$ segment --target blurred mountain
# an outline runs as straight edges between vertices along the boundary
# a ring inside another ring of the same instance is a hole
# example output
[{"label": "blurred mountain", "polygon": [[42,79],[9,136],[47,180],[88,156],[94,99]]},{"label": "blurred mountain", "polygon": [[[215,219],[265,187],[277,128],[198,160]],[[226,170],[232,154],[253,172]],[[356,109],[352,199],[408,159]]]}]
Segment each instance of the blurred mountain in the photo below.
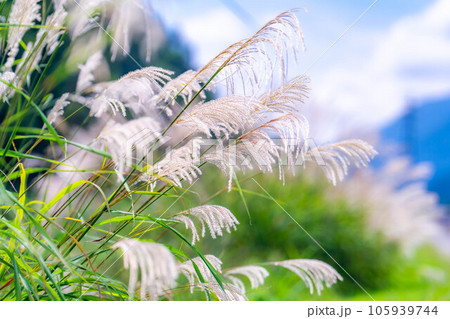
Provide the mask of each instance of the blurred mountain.
[{"label": "blurred mountain", "polygon": [[450,189],[449,185],[450,179],[450,96],[445,98],[437,100],[424,102],[420,104],[412,104],[407,112],[400,118],[386,126],[382,131],[381,136],[384,144],[396,145],[395,152],[399,155],[408,155],[414,163],[424,162],[428,162],[432,164],[434,168],[434,173],[428,184],[428,189],[438,194],[440,198],[440,202],[444,204],[450,204]]}]

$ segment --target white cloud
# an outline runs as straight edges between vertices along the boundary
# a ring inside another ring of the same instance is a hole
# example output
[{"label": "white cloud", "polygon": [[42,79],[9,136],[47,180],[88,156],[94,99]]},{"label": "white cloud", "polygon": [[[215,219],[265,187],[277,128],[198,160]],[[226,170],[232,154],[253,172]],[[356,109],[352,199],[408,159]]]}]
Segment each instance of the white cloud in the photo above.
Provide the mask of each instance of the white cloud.
[{"label": "white cloud", "polygon": [[364,127],[378,127],[400,115],[407,104],[450,94],[450,0],[438,0],[420,14],[401,19],[392,26],[372,55],[367,57],[365,63],[353,68],[334,67],[318,81],[314,81],[313,94],[314,99],[319,105],[323,105],[330,109],[338,110],[349,116],[350,121],[355,122]]}]

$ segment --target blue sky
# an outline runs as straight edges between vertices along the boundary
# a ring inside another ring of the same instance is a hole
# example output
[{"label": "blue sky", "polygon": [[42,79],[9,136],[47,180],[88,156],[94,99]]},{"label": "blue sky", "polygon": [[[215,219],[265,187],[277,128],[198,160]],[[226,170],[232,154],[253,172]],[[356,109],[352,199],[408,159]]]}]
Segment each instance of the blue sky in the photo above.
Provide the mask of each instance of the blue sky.
[{"label": "blue sky", "polygon": [[298,12],[297,16],[303,29],[307,50],[300,55],[299,63],[290,67],[291,77],[306,72],[311,78],[312,91],[309,106],[328,116],[332,121],[326,121],[326,129],[321,128],[327,137],[342,129],[343,120],[348,131],[364,128],[378,128],[398,117],[409,103],[450,95],[450,0],[378,0],[342,37],[338,39],[374,1],[361,0],[357,1],[305,0],[301,1],[287,0],[270,1],[262,0],[233,0],[187,1],[167,0],[153,2],[155,9],[169,27],[177,29],[194,52],[194,64],[200,67],[231,43],[251,35],[267,21],[283,11],[297,7],[305,7],[309,12]]}]

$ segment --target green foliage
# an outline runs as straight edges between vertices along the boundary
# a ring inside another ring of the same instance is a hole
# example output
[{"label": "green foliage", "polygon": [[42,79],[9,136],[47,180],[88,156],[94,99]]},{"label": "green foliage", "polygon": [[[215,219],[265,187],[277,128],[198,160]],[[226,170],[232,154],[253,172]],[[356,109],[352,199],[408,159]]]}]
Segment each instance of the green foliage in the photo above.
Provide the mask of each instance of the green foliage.
[{"label": "green foliage", "polygon": [[[241,180],[241,189],[235,186],[231,192],[224,190],[211,201],[226,204],[241,221],[237,231],[221,240],[221,247],[227,247],[220,257],[229,265],[237,265],[242,264],[241,256],[252,256],[246,261],[253,263],[272,260],[287,259],[297,256],[322,260],[335,267],[345,279],[323,292],[321,296],[309,294],[303,283],[298,281],[295,275],[274,268],[264,286],[249,292],[248,297],[252,300],[372,300],[361,288],[362,287],[376,300],[448,300],[449,296],[447,285],[450,275],[450,261],[441,256],[431,247],[424,247],[412,258],[403,255],[396,244],[388,241],[382,235],[369,230],[365,221],[366,212],[338,198],[330,196],[329,186],[324,180],[305,176],[300,171],[297,177],[287,179],[284,187],[275,175],[260,175],[255,177],[256,183],[252,178]],[[205,242],[201,249],[209,252],[220,253],[216,247]],[[216,177],[207,184],[223,185],[226,181]],[[258,184],[262,185],[273,198],[268,198],[264,190]],[[250,207],[250,220],[247,215],[246,206]],[[286,212],[302,226],[300,228]],[[245,203],[242,199],[241,192],[245,193]],[[206,190],[199,189],[200,194],[205,194]]]},{"label": "green foliage", "polygon": [[[302,176],[300,171],[300,176],[295,178],[289,178],[284,187],[275,177],[269,178],[262,176],[257,180],[301,226],[300,227],[272,200],[249,194],[245,196],[251,215],[251,223],[245,219],[245,207],[239,197],[239,192],[227,193],[220,197],[218,201],[226,201],[233,211],[241,211],[240,219],[241,224],[237,232],[230,239],[229,247],[236,247],[236,251],[227,254],[239,254],[250,255],[256,251],[264,260],[290,258],[297,256],[322,260],[334,266],[345,278],[344,282],[337,284],[337,289],[343,292],[352,293],[360,289],[348,275],[341,270],[340,265],[362,286],[371,290],[389,286],[391,274],[399,260],[399,252],[396,246],[388,242],[380,235],[371,233],[365,226],[365,215],[363,211],[354,208],[340,199],[327,198],[326,190],[329,186],[323,182],[312,181]],[[251,179],[241,185],[248,191],[265,194],[263,190]],[[239,242],[247,242],[246,246],[239,246]]]},{"label": "green foliage", "polygon": [[[300,171],[300,176],[288,179],[285,186],[274,176],[261,176],[251,179],[241,183],[246,203],[241,199],[241,190],[237,187],[230,193],[224,192],[212,201],[218,203],[226,203],[231,210],[236,213],[241,223],[237,231],[224,240],[227,249],[223,259],[237,264],[241,255],[257,257],[266,260],[288,259],[297,256],[322,260],[334,266],[345,278],[344,282],[338,283],[335,288],[339,293],[351,295],[362,290],[354,281],[355,280],[363,287],[371,292],[392,285],[392,276],[402,258],[399,249],[380,235],[369,231],[366,226],[364,210],[353,207],[344,201],[326,196],[328,186],[325,181],[312,180],[303,176]],[[263,185],[265,189],[278,203],[267,197],[258,184]],[[250,207],[250,220],[247,216],[246,206]],[[224,181],[216,178],[215,183],[223,185]],[[351,276],[353,280],[343,271],[340,266]],[[299,226],[293,221],[290,216],[301,225]],[[288,216],[279,205],[283,206]],[[209,177],[214,174],[204,174]]]},{"label": "green foliage", "polygon": [[[89,146],[65,140],[48,121],[45,115],[54,104],[57,97],[68,91],[74,91],[78,72],[77,66],[68,63],[74,43],[65,31],[58,40],[56,50],[49,56],[43,56],[37,68],[30,68],[17,86],[4,82],[0,84],[9,86],[15,93],[11,99],[0,100],[0,168],[2,173],[0,187],[0,300],[93,300],[106,299],[121,300],[129,298],[126,285],[118,279],[117,270],[113,273],[107,270],[112,263],[106,260],[113,256],[117,258],[106,241],[98,242],[106,238],[110,240],[128,225],[132,225],[128,231],[134,229],[135,218],[124,220],[121,226],[112,231],[113,221],[103,225],[96,225],[96,221],[110,219],[102,214],[110,212],[109,202],[126,189],[121,184],[116,190],[104,185],[111,173],[106,165],[102,171],[91,171],[91,179],[77,181],[60,190],[58,194],[44,202],[39,200],[35,192],[30,191],[39,181],[64,169],[77,173],[89,171],[77,169],[58,157],[70,145],[78,149],[94,153],[109,159],[110,155]],[[183,53],[176,54],[176,50],[186,50],[180,42],[175,46],[161,47],[150,63],[158,65],[157,56],[166,58],[159,64],[177,66],[177,70],[187,70],[189,56]],[[84,124],[88,112],[84,106],[72,103],[65,111],[68,122],[77,130]],[[4,71],[4,64],[7,58],[5,49],[10,28],[8,24],[3,22],[0,28],[1,38],[0,73]],[[118,76],[139,67],[128,58],[111,66],[115,70],[120,65]],[[43,18],[54,12],[52,1],[42,1]],[[5,1],[0,4],[0,15],[8,18],[12,2]],[[34,41],[40,24],[25,33],[24,42]],[[139,64],[146,65],[137,52],[138,44],[133,42],[131,54],[137,58]],[[43,168],[23,167],[27,160],[41,161]],[[64,209],[72,207],[76,201],[78,206],[77,214],[62,214]],[[18,56],[23,55],[24,45],[22,42]],[[145,192],[141,192],[137,197],[146,196]],[[162,194],[155,191],[151,196]],[[31,53],[26,59],[33,59]],[[99,183],[100,175],[104,180]],[[121,238],[128,233],[122,232]],[[157,221],[168,228],[162,221]],[[37,43],[34,50],[40,47]],[[165,50],[171,54],[165,55]]]}]

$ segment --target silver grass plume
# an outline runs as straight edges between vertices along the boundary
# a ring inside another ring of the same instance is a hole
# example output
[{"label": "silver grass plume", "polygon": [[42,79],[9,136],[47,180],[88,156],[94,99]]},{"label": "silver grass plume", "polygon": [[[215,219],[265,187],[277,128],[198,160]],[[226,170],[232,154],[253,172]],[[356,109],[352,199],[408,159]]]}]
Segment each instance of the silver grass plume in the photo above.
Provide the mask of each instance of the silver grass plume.
[{"label": "silver grass plume", "polygon": [[128,73],[117,80],[106,84],[106,88],[97,96],[93,98],[92,102],[88,105],[91,110],[91,114],[96,117],[100,117],[110,109],[114,115],[119,112],[125,117],[127,107],[136,113],[144,113],[150,111],[148,104],[151,99],[156,93],[160,91],[160,86],[170,79],[170,75],[174,72],[157,67],[148,67]]},{"label": "silver grass plume", "polygon": [[348,140],[316,148],[314,148],[308,151],[305,157],[306,160],[316,162],[316,164],[320,165],[328,179],[336,186],[337,181],[342,181],[345,175],[347,175],[349,166],[354,163],[358,167],[367,165],[370,161],[377,153],[371,145],[364,141],[360,140]]},{"label": "silver grass plume", "polygon": [[[191,293],[193,293],[195,287],[199,287],[202,292],[207,290],[214,293],[219,300],[227,301],[232,300],[246,300],[246,298],[238,287],[231,284],[224,284],[223,289],[219,284],[203,260],[199,257],[196,257],[191,260],[189,260],[179,265],[179,270],[187,279],[189,283]],[[206,255],[204,256],[211,265],[217,272],[221,273],[222,261],[213,255]],[[203,283],[200,279],[193,265],[194,262],[203,280]]]},{"label": "silver grass plume", "polygon": [[[298,77],[271,93],[264,95],[257,99],[241,96],[230,96],[192,106],[191,110],[187,112],[178,119],[174,126],[187,128],[189,135],[199,132],[211,138],[213,133],[216,137],[230,138],[232,134],[244,133],[236,142],[214,152],[208,153],[201,159],[219,166],[229,177],[231,183],[235,169],[244,170],[256,166],[263,171],[272,171],[272,165],[278,164],[280,179],[284,179],[284,173],[282,163],[282,153],[286,153],[288,157],[288,163],[293,172],[297,156],[303,156],[303,145],[309,134],[309,123],[303,115],[290,113],[265,123],[245,133],[246,129],[250,128],[267,113],[277,113],[295,109],[298,103],[303,101],[306,94],[306,78]],[[284,145],[278,145],[274,138],[276,134],[281,140]],[[187,150],[183,159],[193,151]],[[170,167],[170,163],[166,160],[165,164]],[[191,163],[191,159],[185,163]]]},{"label": "silver grass plume", "polygon": [[176,124],[185,127],[192,133],[200,132],[204,134],[208,137],[212,137],[212,133],[219,139],[223,134],[227,140],[233,134],[237,134],[242,131],[247,127],[253,125],[259,119],[256,114],[261,108],[257,100],[252,99],[242,96],[227,96],[204,103],[200,103],[193,106],[190,111],[185,113],[177,120]]},{"label": "silver grass plume", "polygon": [[200,145],[201,141],[200,139],[192,139],[185,145],[177,148],[167,153],[164,158],[159,161],[146,173],[141,177],[141,180],[149,183],[153,190],[159,180],[172,184],[178,187],[182,187],[182,180],[186,181],[192,184],[195,179],[202,173],[198,166],[197,149]]},{"label": "silver grass plume", "polygon": [[201,237],[205,237],[207,227],[209,229],[211,236],[214,240],[218,236],[224,235],[222,229],[225,229],[230,234],[232,229],[236,230],[236,227],[239,223],[235,216],[226,208],[218,205],[202,205],[204,206],[195,207],[189,210],[180,213],[172,217],[172,219],[185,223],[186,229],[189,229],[192,233],[192,245],[196,245],[194,244],[201,239],[197,231],[193,218],[194,216],[201,224]]},{"label": "silver grass plume", "polygon": [[244,266],[232,268],[224,271],[224,276],[229,280],[236,286],[240,288],[240,289],[245,295],[245,287],[244,282],[237,276],[239,275],[247,277],[250,282],[251,288],[254,289],[264,284],[265,278],[269,276],[269,272],[263,267],[254,265],[250,265],[248,266]]},{"label": "silver grass plume", "polygon": [[103,59],[103,55],[101,51],[98,51],[88,58],[88,59],[84,65],[79,65],[78,67],[80,70],[76,86],[76,92],[81,93],[93,84],[94,76],[93,72],[99,67]]},{"label": "silver grass plume", "polygon": [[130,54],[130,42],[133,37],[140,36],[139,40],[145,42],[146,48],[146,61],[149,62],[151,53],[151,12],[147,2],[139,0],[120,0],[108,3],[107,8],[111,10],[111,17],[107,28],[111,33],[114,40],[111,45],[111,60],[114,61],[120,56],[124,56]]},{"label": "silver grass plume", "polygon": [[[272,69],[273,67],[267,52],[258,45],[269,45],[276,49],[277,56],[280,60],[284,60],[282,52],[287,52],[290,48],[295,53],[296,42],[301,42],[303,45],[303,38],[299,24],[296,17],[291,10],[281,14],[277,17],[269,22],[252,37],[238,42],[232,45],[219,54],[203,68],[197,72],[189,70],[179,76],[166,84],[163,89],[163,93],[156,98],[159,100],[164,100],[166,103],[172,101],[177,96],[181,96],[185,103],[192,98],[193,93],[200,91],[202,84],[208,84],[206,89],[214,91],[214,86],[226,82],[226,86],[229,91],[234,92],[233,76],[240,77],[243,83],[245,81],[242,72],[247,73],[248,79],[253,84],[261,85],[263,81],[258,81],[258,73],[255,67],[256,62],[262,57],[264,61],[268,63],[267,68]],[[280,90],[274,92],[274,97],[279,94],[284,94],[285,91],[289,91],[289,97],[299,102],[303,102],[298,98],[304,95],[304,92],[299,92],[307,88],[302,83],[308,82],[308,78],[300,76],[290,82],[290,84]],[[211,78],[219,69],[220,71],[215,78]],[[201,99],[205,97],[203,90],[200,95]],[[243,67],[247,67],[250,69],[245,71]],[[284,74],[284,68],[280,67],[283,74]],[[266,94],[267,99],[272,94]],[[251,57],[254,53],[257,57]],[[267,73],[265,69],[262,74]],[[299,93],[297,97],[293,95]]]},{"label": "silver grass plume", "polygon": [[[202,87],[201,83],[207,81],[207,79],[202,79],[199,77],[195,77],[196,72],[192,70],[188,70],[177,77],[167,82],[163,87],[160,93],[154,97],[155,103],[161,102],[164,103],[163,108],[167,112],[169,116],[172,115],[172,111],[169,106],[174,106],[176,103],[176,97],[181,97],[186,105],[193,97],[196,93],[200,91]],[[202,100],[206,98],[205,92],[202,90],[199,96]]]},{"label": "silver grass plume", "polygon": [[328,288],[339,280],[343,281],[343,278],[338,274],[334,268],[323,262],[317,260],[301,259],[296,259],[292,260],[288,260],[270,263],[276,266],[280,266],[289,270],[293,272],[300,277],[305,284],[310,290],[310,294],[314,293],[314,288],[320,296],[320,294],[324,287],[324,283]]},{"label": "silver grass plume", "polygon": [[[291,260],[286,260],[282,261],[265,263],[267,265],[280,266],[293,272],[300,277],[300,278],[310,290],[312,294],[315,288],[319,296],[324,287],[323,282],[328,287],[337,282],[337,280],[343,280],[341,276],[330,266],[327,264],[317,260],[301,259],[295,259]],[[270,275],[265,267],[254,265],[248,265],[229,269],[224,271],[224,276],[233,283],[233,285],[240,288],[241,292],[245,294],[245,287],[244,283],[238,275],[247,277],[249,279],[252,290],[264,284],[265,278]]]},{"label": "silver grass plume", "polygon": [[[40,16],[39,12],[40,8],[39,0],[16,0],[12,6],[10,14],[8,19],[8,23],[12,24],[25,25],[33,25],[35,20],[40,21]],[[13,65],[16,56],[19,50],[19,44],[25,34],[29,30],[29,26],[14,26],[9,28],[8,39],[7,44],[8,58],[5,64],[6,70],[9,70]]]},{"label": "silver grass plume", "polygon": [[[45,42],[47,45],[47,55],[51,55],[55,50],[59,40],[60,36],[63,34],[64,30],[62,30],[58,27],[63,27],[66,18],[68,14],[64,8],[62,4],[58,5],[55,5],[55,12],[46,19],[46,25],[53,27],[46,31],[47,35]],[[39,37],[39,32],[38,35]]]},{"label": "silver grass plume", "polygon": [[146,299],[147,294],[151,300],[156,300],[167,292],[167,290],[175,287],[177,278],[179,274],[179,270],[175,258],[169,250],[163,245],[155,243],[146,242],[142,242],[132,239],[123,239],[111,246],[115,249],[121,249],[123,253],[124,263],[125,268],[130,270],[129,281],[129,298],[132,299],[138,282],[138,272],[141,272],[141,280],[140,299]]},{"label": "silver grass plume", "polygon": [[[186,261],[179,265],[179,269],[181,273],[185,276],[189,283],[191,292],[192,293],[195,286],[197,282],[200,282],[200,280],[193,265],[195,263],[203,279],[206,283],[216,281],[213,275],[203,260],[199,257],[196,257],[191,260]],[[220,273],[221,272],[222,262],[221,260],[213,255],[206,255],[204,256],[214,269]]]},{"label": "silver grass plume", "polygon": [[260,139],[269,141],[273,140],[270,134],[275,134],[281,139],[285,153],[293,152],[298,156],[303,148],[302,146],[309,136],[309,124],[306,118],[302,114],[296,113],[288,113],[265,123],[255,128],[239,137],[239,140],[252,139]]},{"label": "silver grass plume", "polygon": [[231,284],[227,284],[222,288],[218,283],[211,282],[209,283],[198,283],[196,286],[215,294],[219,301],[248,301],[248,299],[244,293],[239,289],[241,288]]},{"label": "silver grass plume", "polygon": [[260,97],[260,103],[270,112],[289,113],[293,113],[298,112],[298,106],[304,103],[305,99],[307,98],[309,78],[305,76],[299,76],[294,78],[287,83],[272,91],[264,94]]},{"label": "silver grass plume", "polygon": [[64,109],[69,103],[70,105],[70,101],[68,101],[69,93],[65,93],[56,101],[54,106],[47,116],[49,123],[53,125],[59,117],[61,117],[64,113]]},{"label": "silver grass plume", "polygon": [[[134,160],[136,164],[147,155],[147,153],[151,145],[161,136],[160,132],[160,124],[151,117],[142,117],[138,119],[128,121],[122,124],[114,122],[111,123],[104,128],[100,134],[97,140],[101,142],[106,146],[107,150],[111,155],[113,160],[117,166],[117,170],[122,174],[125,170],[125,166],[131,167]],[[133,151],[135,151],[135,155],[133,158]],[[142,163],[145,165],[148,163]]]},{"label": "silver grass plume", "polygon": [[[274,165],[278,166],[280,180],[281,178],[284,182],[284,172],[282,158],[283,153],[287,154],[288,158],[288,163],[293,171],[297,156],[303,156],[303,145],[309,133],[309,124],[302,114],[287,114],[269,121],[249,131],[242,135],[234,142],[225,147],[204,155],[202,159],[215,165],[221,169],[229,178],[229,189],[231,186],[231,182],[235,175],[235,170],[258,169],[263,172],[271,172]],[[280,139],[282,144],[276,142],[273,136],[275,133]]]},{"label": "silver grass plume", "polygon": [[62,4],[55,4],[54,12],[46,18],[45,24],[46,28],[40,28],[37,34],[35,44],[39,43],[42,39],[41,49],[36,60],[40,60],[42,55],[42,48],[47,47],[46,55],[51,55],[57,47],[59,40],[60,36],[64,33],[63,26],[68,13],[64,8]]},{"label": "silver grass plume", "polygon": [[[273,92],[264,95],[257,99],[241,96],[229,96],[194,106],[175,123],[180,126],[188,127],[190,134],[199,131],[209,137],[213,134],[218,138],[222,135],[227,139],[233,134],[244,133],[246,128],[250,128],[267,113],[284,113],[295,110],[305,97],[307,89],[305,85],[307,78],[303,77],[297,77]],[[271,165],[278,163],[280,174],[280,179],[284,178],[283,168],[281,164],[281,151],[284,150],[288,157],[289,164],[293,172],[296,159],[301,153],[302,147],[309,134],[309,123],[303,115],[288,113],[276,119],[267,122],[253,129],[239,137],[236,145],[231,145],[212,154],[207,154],[204,159],[218,165],[232,180],[234,172],[234,166],[238,167],[238,162],[243,167],[253,168],[252,161],[254,160],[261,171],[271,171]],[[277,135],[284,144],[284,149],[273,140],[273,134]],[[260,148],[260,155],[250,151],[254,148]],[[234,157],[234,161],[229,158]]]},{"label": "silver grass plume", "polygon": [[[197,73],[196,77],[206,78],[210,79],[219,71],[218,78],[213,81],[214,84],[224,81],[229,92],[234,92],[236,79],[242,79],[242,86],[249,83],[254,88],[260,88],[267,84],[269,80],[273,76],[274,68],[277,67],[283,82],[286,75],[286,70],[285,66],[288,52],[292,50],[295,56],[295,49],[299,43],[303,43],[303,36],[297,19],[292,10],[279,15],[270,21],[265,25],[252,37],[238,42],[230,46],[219,54]],[[272,61],[272,56],[276,57],[276,61]]]},{"label": "silver grass plume", "polygon": [[[264,284],[265,278],[269,276],[269,273],[265,267],[254,265],[242,266],[229,269],[222,272],[222,262],[216,257],[212,255],[206,255],[205,257],[217,272],[223,274],[223,277],[230,282],[223,284],[224,289],[222,289],[208,267],[199,256],[183,263],[179,266],[180,272],[187,278],[192,293],[195,287],[199,287],[201,291],[208,290],[215,293],[220,300],[246,300],[245,292],[246,294],[245,284],[239,276],[243,276],[248,277],[252,290]],[[338,281],[343,279],[334,268],[323,262],[317,260],[307,259],[294,259],[281,261],[265,263],[268,266],[279,266],[294,272],[305,284],[309,288],[311,293],[317,292],[319,295],[325,286],[329,287]],[[203,281],[200,278],[193,264],[195,263]]]},{"label": "silver grass plume", "polygon": [[15,73],[7,71],[3,73],[0,73],[0,100],[4,102],[8,100],[10,96],[14,94],[15,91],[9,86],[3,82],[9,83],[14,86],[17,86],[17,77]]},{"label": "silver grass plume", "polygon": [[23,53],[22,61],[17,64],[16,70],[20,70],[24,72],[29,72],[29,70],[38,68],[44,53],[48,56],[52,54],[58,46],[60,37],[64,32],[64,25],[67,14],[62,3],[55,3],[54,8],[54,12],[46,17],[46,19],[42,27],[38,31],[34,42],[30,42]]},{"label": "silver grass plume", "polygon": [[186,127],[192,132],[199,131],[210,137],[214,134],[218,139],[223,134],[227,140],[231,134],[237,134],[244,131],[245,128],[250,128],[256,123],[269,113],[296,113],[299,104],[303,103],[306,96],[308,78],[301,76],[291,80],[288,83],[273,91],[263,95],[258,99],[245,96],[228,96],[204,103],[200,103],[192,106],[191,110],[182,115],[175,124]]}]

